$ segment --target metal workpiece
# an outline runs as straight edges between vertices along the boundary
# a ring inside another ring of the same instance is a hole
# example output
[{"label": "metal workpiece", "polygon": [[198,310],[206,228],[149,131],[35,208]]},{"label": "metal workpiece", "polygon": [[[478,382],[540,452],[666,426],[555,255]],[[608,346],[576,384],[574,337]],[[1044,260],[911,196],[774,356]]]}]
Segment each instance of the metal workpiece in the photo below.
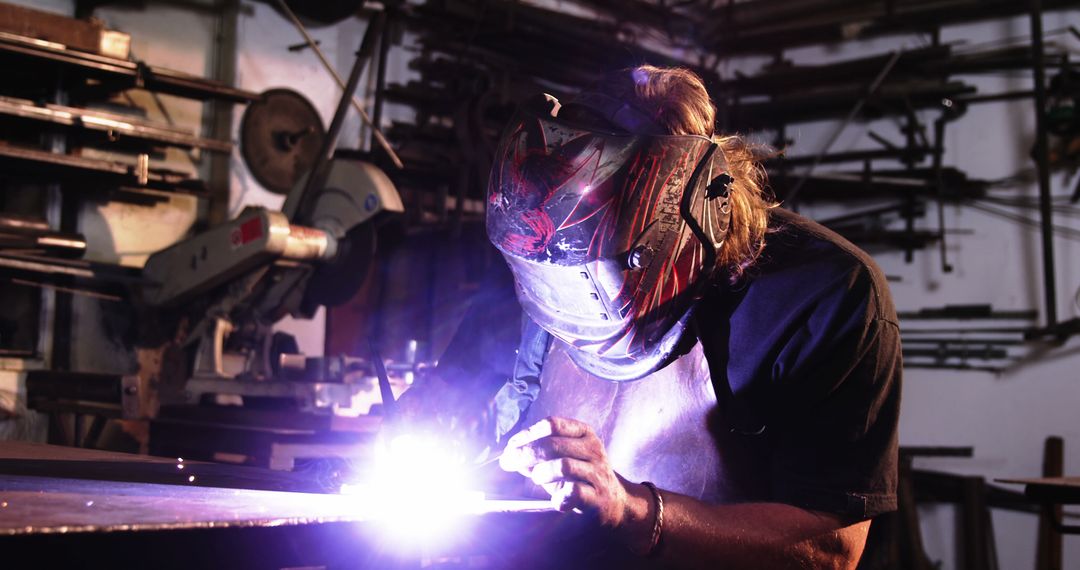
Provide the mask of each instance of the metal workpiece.
[{"label": "metal workpiece", "polygon": [[[272,491],[211,488],[199,486],[198,466],[190,463],[176,473],[177,483],[193,477],[192,485],[157,484],[8,476],[1,485],[6,504],[0,524],[0,535],[12,535],[170,530],[241,526],[268,526],[341,521],[361,522],[365,519],[362,507],[334,495],[307,493],[285,493]],[[31,494],[48,494],[50,501],[34,501]]]},{"label": "metal workpiece", "polygon": [[381,502],[370,495],[319,491],[313,473],[272,471],[268,469],[194,461],[183,457],[157,457],[15,442],[0,445],[0,548],[13,560],[32,560],[39,567],[91,566],[117,568],[270,568],[321,566],[340,568],[460,568],[461,560],[469,560],[469,568],[545,568],[564,557],[571,567],[588,567],[597,558],[576,558],[588,517],[555,512],[549,501],[523,498],[476,499],[444,511],[437,503],[412,505]]},{"label": "metal workpiece", "polygon": [[[574,527],[546,501],[484,501],[472,512],[457,515],[451,531],[429,544],[421,531],[408,532],[387,528],[370,502],[359,497],[328,494],[236,489],[199,486],[200,475],[187,475],[186,470],[177,472],[174,478],[191,484],[159,484],[9,476],[0,483],[0,545],[7,555],[48,567],[61,567],[93,559],[95,566],[120,568],[277,568],[301,566],[347,568],[455,568],[462,559],[471,561],[470,568],[542,568],[551,562],[557,548],[534,554],[522,546],[542,540],[549,545],[572,539]],[[529,556],[543,556],[544,566],[528,562]],[[414,514],[419,524],[430,514],[421,511]]]}]

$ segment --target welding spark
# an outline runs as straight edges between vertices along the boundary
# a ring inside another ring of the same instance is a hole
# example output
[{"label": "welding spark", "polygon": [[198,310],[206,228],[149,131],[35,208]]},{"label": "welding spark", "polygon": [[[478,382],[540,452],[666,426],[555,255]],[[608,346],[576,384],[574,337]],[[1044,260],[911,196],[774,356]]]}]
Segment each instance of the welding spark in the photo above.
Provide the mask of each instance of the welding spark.
[{"label": "welding spark", "polygon": [[420,435],[407,434],[398,436],[376,446],[369,475],[354,483],[342,485],[341,493],[358,497],[373,520],[378,520],[397,542],[407,544],[443,542],[454,538],[449,531],[455,530],[455,523],[462,515],[479,512],[483,506],[484,493],[470,489],[471,470],[458,448],[439,438]]}]

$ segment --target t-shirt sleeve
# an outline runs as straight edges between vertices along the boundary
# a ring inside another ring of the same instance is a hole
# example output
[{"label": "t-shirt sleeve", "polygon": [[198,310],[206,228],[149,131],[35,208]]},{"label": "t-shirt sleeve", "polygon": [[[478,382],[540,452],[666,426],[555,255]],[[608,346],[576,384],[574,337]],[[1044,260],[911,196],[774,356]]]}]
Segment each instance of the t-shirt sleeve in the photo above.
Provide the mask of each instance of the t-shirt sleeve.
[{"label": "t-shirt sleeve", "polygon": [[900,337],[893,307],[881,277],[873,278],[873,269],[861,268],[850,275],[846,283],[818,299],[798,327],[776,353],[772,373],[773,404],[767,417],[773,499],[807,509],[839,514],[852,519],[864,519],[896,509],[897,459],[897,427],[899,411],[901,371]]}]

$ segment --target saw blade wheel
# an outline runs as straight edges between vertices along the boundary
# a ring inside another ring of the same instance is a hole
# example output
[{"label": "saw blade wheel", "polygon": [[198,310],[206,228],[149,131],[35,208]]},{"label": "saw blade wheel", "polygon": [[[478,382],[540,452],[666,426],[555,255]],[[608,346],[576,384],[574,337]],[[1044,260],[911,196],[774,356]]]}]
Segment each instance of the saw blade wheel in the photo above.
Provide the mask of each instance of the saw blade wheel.
[{"label": "saw blade wheel", "polygon": [[303,176],[307,174],[314,164],[326,133],[320,115],[311,102],[298,92],[283,87],[263,92],[259,100],[252,103],[245,109],[240,126],[240,146],[242,157],[253,177],[266,189],[277,194],[287,194]]}]

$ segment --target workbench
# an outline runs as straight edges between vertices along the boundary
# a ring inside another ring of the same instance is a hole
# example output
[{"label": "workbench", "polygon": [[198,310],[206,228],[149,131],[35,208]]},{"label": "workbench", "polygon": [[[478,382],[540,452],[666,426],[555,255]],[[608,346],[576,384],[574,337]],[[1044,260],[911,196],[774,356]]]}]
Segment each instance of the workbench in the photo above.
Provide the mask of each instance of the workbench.
[{"label": "workbench", "polygon": [[347,568],[530,568],[607,567],[609,554],[598,554],[595,541],[584,541],[590,527],[584,515],[554,512],[543,500],[486,500],[478,511],[456,517],[453,538],[430,542],[417,535],[415,542],[389,541],[380,521],[372,517],[358,497],[312,492],[318,486],[299,474],[239,466],[26,443],[0,442],[0,548],[8,568],[279,568],[304,567]]}]

